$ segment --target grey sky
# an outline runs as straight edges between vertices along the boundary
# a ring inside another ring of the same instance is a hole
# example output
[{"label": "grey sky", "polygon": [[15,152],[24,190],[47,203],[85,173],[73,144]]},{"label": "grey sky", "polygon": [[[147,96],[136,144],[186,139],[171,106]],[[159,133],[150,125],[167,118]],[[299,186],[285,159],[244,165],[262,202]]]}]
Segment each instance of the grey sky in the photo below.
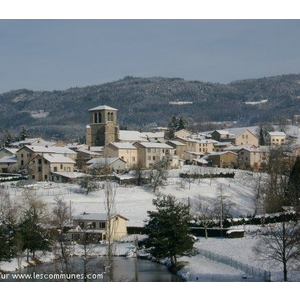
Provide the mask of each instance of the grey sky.
[{"label": "grey sky", "polygon": [[25,88],[39,90],[65,89],[70,87],[92,85],[117,80],[127,75],[146,77],[150,76],[181,77],[186,79],[226,83],[235,80],[293,73],[300,73],[300,20],[0,20],[0,93],[14,89]]}]

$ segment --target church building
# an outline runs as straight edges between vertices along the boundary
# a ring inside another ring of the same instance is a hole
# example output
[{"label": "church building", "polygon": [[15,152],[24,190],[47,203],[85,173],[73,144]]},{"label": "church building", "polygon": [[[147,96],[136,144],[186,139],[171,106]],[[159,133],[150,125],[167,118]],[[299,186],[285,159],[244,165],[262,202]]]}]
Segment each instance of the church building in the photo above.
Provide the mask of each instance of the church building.
[{"label": "church building", "polygon": [[102,105],[94,108],[89,109],[90,115],[90,124],[86,126],[86,144],[89,146],[105,146],[109,144],[109,143],[113,143],[118,141],[119,132],[119,128],[117,124],[117,109],[104,105]]}]

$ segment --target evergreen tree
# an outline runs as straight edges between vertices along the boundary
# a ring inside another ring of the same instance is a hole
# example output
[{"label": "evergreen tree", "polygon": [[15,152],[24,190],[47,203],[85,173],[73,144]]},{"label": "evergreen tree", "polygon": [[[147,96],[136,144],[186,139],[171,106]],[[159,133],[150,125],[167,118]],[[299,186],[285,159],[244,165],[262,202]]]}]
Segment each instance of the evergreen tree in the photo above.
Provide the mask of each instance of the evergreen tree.
[{"label": "evergreen tree", "polygon": [[0,221],[0,261],[10,261],[10,260],[14,255],[14,238],[13,240],[14,232],[13,227],[8,223],[4,221]]},{"label": "evergreen tree", "polygon": [[45,228],[41,224],[42,219],[43,217],[40,212],[35,206],[31,206],[26,212],[24,217],[22,221],[19,226],[19,229],[22,236],[23,247],[23,251],[27,249],[27,261],[29,257],[29,252],[33,253],[33,257],[35,257],[35,252],[38,250],[49,250],[50,240],[49,241],[50,236]]},{"label": "evergreen tree", "polygon": [[297,156],[295,163],[290,173],[289,180],[286,192],[286,204],[288,205],[292,205],[299,206],[300,202],[300,156]]},{"label": "evergreen tree", "polygon": [[178,126],[178,121],[176,117],[177,116],[173,116],[171,120],[168,125],[169,137],[170,139],[174,138],[174,134],[177,130]]},{"label": "evergreen tree", "polygon": [[29,134],[26,128],[23,126],[19,134],[19,140],[22,141],[27,140],[25,139],[29,138]]},{"label": "evergreen tree", "polygon": [[186,123],[185,119],[181,116],[178,122],[177,130],[185,129],[186,127]]},{"label": "evergreen tree", "polygon": [[262,125],[260,128],[259,139],[259,143],[261,146],[265,145],[265,139]]},{"label": "evergreen tree", "polygon": [[13,139],[10,133],[9,132],[6,136],[4,144],[5,147],[10,147],[10,146],[13,141]]},{"label": "evergreen tree", "polygon": [[165,196],[165,195],[161,198],[157,198],[153,202],[157,209],[157,211],[147,211],[150,219],[148,223],[145,227],[145,233],[149,235],[146,241],[146,246],[150,249],[150,253],[157,259],[166,258],[170,258],[173,267],[177,267],[177,256],[187,255],[191,253],[194,241],[190,233],[189,223],[192,219],[189,210],[189,205],[185,205],[177,202],[174,196]]}]

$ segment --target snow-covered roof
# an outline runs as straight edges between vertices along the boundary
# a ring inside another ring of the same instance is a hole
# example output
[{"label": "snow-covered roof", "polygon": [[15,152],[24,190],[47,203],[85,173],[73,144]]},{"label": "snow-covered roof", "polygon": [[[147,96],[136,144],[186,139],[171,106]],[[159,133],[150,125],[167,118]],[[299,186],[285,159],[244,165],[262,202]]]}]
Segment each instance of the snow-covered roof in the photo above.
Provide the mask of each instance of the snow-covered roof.
[{"label": "snow-covered roof", "polygon": [[68,163],[75,164],[75,161],[61,154],[44,154],[43,156],[45,160],[49,161],[51,163]]},{"label": "snow-covered roof", "polygon": [[81,152],[89,155],[100,156],[102,155],[98,152],[91,151],[87,149],[81,148],[77,150],[79,151],[77,152]]},{"label": "snow-covered roof", "polygon": [[122,159],[118,157],[114,157],[112,158],[94,158],[88,161],[87,163],[89,166],[88,168],[90,169],[99,168],[103,167],[108,166],[113,163],[119,160],[125,163],[126,165],[126,162]]},{"label": "snow-covered roof", "polygon": [[170,146],[165,143],[159,143],[143,142],[139,142],[139,144],[146,148],[152,148],[167,149],[172,149],[174,148]]},{"label": "snow-covered roof", "polygon": [[286,133],[282,132],[268,132],[269,135],[274,136],[286,136]]},{"label": "snow-covered roof", "polygon": [[[54,149],[51,148],[53,147],[48,148],[50,147],[38,146],[26,145],[23,147],[27,148],[36,153],[55,153]],[[22,149],[22,148],[18,150],[18,151]]]},{"label": "snow-covered roof", "polygon": [[132,144],[128,143],[114,142],[116,143],[113,143],[109,144],[119,149],[129,149],[136,150],[136,146],[135,148]]},{"label": "snow-covered roof", "polygon": [[5,147],[4,149],[8,152],[13,153],[11,154],[15,154],[18,150],[18,148],[13,148]]},{"label": "snow-covered roof", "polygon": [[49,148],[55,152],[55,153],[60,154],[76,154],[76,152],[67,147],[51,147]]},{"label": "snow-covered roof", "polygon": [[50,172],[53,174],[65,177],[70,179],[74,179],[88,176],[88,174],[79,172]]},{"label": "snow-covered roof", "polygon": [[164,132],[141,132],[141,137],[150,138],[164,138],[164,134],[165,136]]},{"label": "snow-covered roof", "polygon": [[181,142],[175,140],[172,140],[168,141],[168,142],[173,144],[177,146],[185,146],[185,144]]},{"label": "snow-covered roof", "polygon": [[[73,220],[93,221],[104,221],[108,220],[107,214],[105,213],[84,213],[86,214],[81,214],[74,217],[73,216]],[[115,218],[113,217],[118,216],[126,220],[128,220],[128,219],[121,215],[117,214],[113,214],[112,213],[111,218]]]},{"label": "snow-covered roof", "polygon": [[106,105],[102,105],[89,109],[89,111],[93,111],[104,110],[110,110],[117,111],[117,109],[111,107]]},{"label": "snow-covered roof", "polygon": [[233,145],[229,147],[222,149],[225,151],[232,151],[236,152],[242,149],[247,149],[256,148],[251,144],[244,144],[246,145],[241,145],[233,146]]},{"label": "snow-covered roof", "polygon": [[147,139],[141,136],[141,132],[137,131],[124,130],[120,130],[119,133],[119,140],[122,141],[147,141]]},{"label": "snow-covered roof", "polygon": [[0,165],[1,163],[4,164],[9,164],[7,163],[13,164],[18,162],[17,157],[15,156],[4,156],[4,157],[0,159]]},{"label": "snow-covered roof", "polygon": [[219,156],[230,153],[233,154],[237,155],[236,154],[236,153],[232,151],[223,151],[221,152],[213,152],[208,155],[209,156]]}]

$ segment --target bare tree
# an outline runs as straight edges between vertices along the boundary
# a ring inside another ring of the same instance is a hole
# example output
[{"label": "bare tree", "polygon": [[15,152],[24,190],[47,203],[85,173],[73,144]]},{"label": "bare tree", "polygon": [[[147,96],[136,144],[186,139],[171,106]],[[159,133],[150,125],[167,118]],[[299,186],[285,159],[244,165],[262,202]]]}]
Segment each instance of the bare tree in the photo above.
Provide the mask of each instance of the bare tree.
[{"label": "bare tree", "polygon": [[198,221],[199,220],[203,226],[205,230],[205,237],[207,240],[208,236],[208,230],[207,230],[209,225],[212,220],[214,215],[212,207],[202,202],[200,197],[198,197],[198,201],[194,203],[193,202],[192,210]]},{"label": "bare tree", "polygon": [[106,239],[107,243],[107,254],[108,260],[109,276],[109,280],[112,281],[114,280],[114,275],[113,271],[114,266],[114,262],[113,260],[115,252],[114,238],[116,222],[113,220],[113,216],[115,216],[116,212],[115,200],[116,192],[116,184],[108,181],[109,180],[106,180],[105,187],[105,206],[107,217]]},{"label": "bare tree", "polygon": [[167,162],[164,160],[160,160],[151,166],[151,169],[149,175],[150,186],[152,187],[154,193],[155,193],[158,187],[164,186],[164,184],[167,179]]},{"label": "bare tree", "polygon": [[298,221],[291,221],[279,223],[271,224],[266,228],[266,232],[262,235],[259,242],[253,249],[257,256],[260,260],[269,262],[273,264],[278,265],[282,264],[283,268],[284,281],[288,281],[288,270],[294,263],[299,263],[300,257],[300,230]]},{"label": "bare tree", "polygon": [[219,184],[217,188],[217,198],[215,202],[215,209],[214,207],[215,215],[218,217],[220,221],[220,227],[222,230],[223,226],[223,220],[224,218],[229,216],[231,210],[234,205],[234,203],[228,199],[228,197],[225,192],[224,186],[223,184]]}]

